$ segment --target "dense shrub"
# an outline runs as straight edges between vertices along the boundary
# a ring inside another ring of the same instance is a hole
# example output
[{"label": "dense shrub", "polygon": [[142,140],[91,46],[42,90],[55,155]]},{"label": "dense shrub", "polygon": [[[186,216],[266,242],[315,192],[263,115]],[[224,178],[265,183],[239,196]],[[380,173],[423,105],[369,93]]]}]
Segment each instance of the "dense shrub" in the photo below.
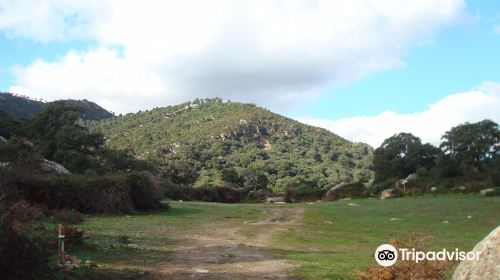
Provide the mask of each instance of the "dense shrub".
[{"label": "dense shrub", "polygon": [[[3,261],[0,262],[0,277],[7,280],[40,279],[52,279],[52,272],[49,267],[49,263],[47,246],[47,242],[38,235],[36,230],[31,230],[31,219],[39,214],[26,208],[26,204],[21,205],[14,201],[6,200],[0,195],[0,255]],[[26,218],[22,213],[27,213]]]},{"label": "dense shrub", "polygon": [[298,186],[290,186],[285,189],[284,195],[285,201],[289,202],[293,202],[314,201],[319,200],[323,196],[324,190],[317,187],[311,186],[306,184],[302,184]]},{"label": "dense shrub", "polygon": [[140,174],[122,175],[89,176],[77,175],[64,176],[64,177],[42,175],[23,170],[18,169],[10,171],[8,176],[2,177],[2,184],[9,186],[19,191],[20,197],[34,203],[45,205],[50,209],[73,209],[81,212],[94,213],[102,212],[109,213],[127,213],[137,210],[148,210],[161,206],[160,201],[161,197],[148,178]]},{"label": "dense shrub", "polygon": [[345,183],[341,184],[338,188],[331,190],[327,191],[323,197],[323,199],[330,200],[336,200],[346,198],[362,198],[368,196],[368,191],[364,184],[360,182],[354,182],[350,183]]},{"label": "dense shrub", "polygon": [[126,175],[126,183],[129,188],[130,196],[134,205],[136,210],[149,210],[156,209],[160,207],[161,195],[159,191],[154,187],[152,182],[149,176],[142,172],[134,171]]},{"label": "dense shrub", "polygon": [[[359,280],[369,280],[373,279],[386,280],[409,279],[448,279],[450,271],[454,264],[454,262],[448,261],[436,261],[424,260],[417,263],[415,261],[397,261],[394,265],[387,267],[380,266],[379,264],[370,267],[359,274]],[[403,242],[396,240],[392,240],[390,243],[396,247],[421,249],[421,238],[417,236],[412,236],[408,242]]]},{"label": "dense shrub", "polygon": [[61,224],[79,224],[83,221],[82,220],[81,214],[77,211],[70,209],[63,209],[61,210],[57,210],[53,211],[52,216],[54,223]]}]

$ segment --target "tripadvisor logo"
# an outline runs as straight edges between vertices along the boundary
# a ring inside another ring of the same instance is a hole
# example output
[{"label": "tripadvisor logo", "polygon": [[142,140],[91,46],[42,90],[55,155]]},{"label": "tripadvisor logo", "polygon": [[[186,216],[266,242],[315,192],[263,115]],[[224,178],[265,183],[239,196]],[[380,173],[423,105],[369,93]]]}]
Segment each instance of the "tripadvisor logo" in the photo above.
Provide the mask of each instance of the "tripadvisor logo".
[{"label": "tripadvisor logo", "polygon": [[378,247],[375,252],[375,259],[379,265],[384,266],[386,267],[391,266],[397,261],[398,257],[398,253],[395,247],[389,244],[383,244]]},{"label": "tripadvisor logo", "polygon": [[438,251],[429,251],[425,252],[421,251],[417,251],[413,248],[411,249],[405,248],[401,248],[400,247],[398,251],[393,245],[387,244],[383,244],[376,249],[374,257],[378,264],[385,267],[391,266],[397,262],[399,256],[401,260],[406,261],[413,261],[417,263],[424,260],[437,261],[442,261],[447,260],[452,261],[475,260],[479,260],[480,254],[479,252],[469,252],[459,251],[457,247],[454,251],[449,251],[445,249]]}]

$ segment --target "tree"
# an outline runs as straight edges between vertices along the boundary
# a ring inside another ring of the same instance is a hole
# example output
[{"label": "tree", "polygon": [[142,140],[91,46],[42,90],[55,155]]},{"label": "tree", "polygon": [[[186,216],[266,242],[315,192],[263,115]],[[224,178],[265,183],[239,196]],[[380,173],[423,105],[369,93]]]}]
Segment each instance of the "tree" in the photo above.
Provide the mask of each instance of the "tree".
[{"label": "tree", "polygon": [[408,174],[415,173],[419,168],[424,167],[428,169],[432,168],[439,153],[439,149],[429,144],[422,145],[420,138],[419,138],[409,133],[400,133],[385,140],[381,146],[375,150],[373,163],[375,174],[375,181],[378,182],[393,178],[399,178],[406,177]]},{"label": "tree", "polygon": [[96,162],[92,158],[104,143],[104,139],[102,135],[97,133],[89,133],[87,128],[79,124],[81,118],[82,108],[66,101],[57,101],[48,104],[41,112],[30,121],[29,130],[30,137],[36,143],[44,157],[61,163],[72,171],[83,172],[96,167]]},{"label": "tree", "polygon": [[454,127],[449,131],[446,132],[442,138],[443,140],[440,147],[444,152],[447,155],[456,162],[460,162],[461,168],[472,168],[479,172],[486,162],[490,161],[495,157],[500,156],[500,132],[498,124],[490,120],[484,120],[476,123],[467,123]]}]

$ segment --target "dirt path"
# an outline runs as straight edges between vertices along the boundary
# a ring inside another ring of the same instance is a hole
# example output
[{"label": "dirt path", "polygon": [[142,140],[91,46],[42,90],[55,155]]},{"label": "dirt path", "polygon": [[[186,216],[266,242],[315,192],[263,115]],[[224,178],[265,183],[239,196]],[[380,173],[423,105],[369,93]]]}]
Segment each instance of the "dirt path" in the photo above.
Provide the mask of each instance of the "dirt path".
[{"label": "dirt path", "polygon": [[[267,248],[272,236],[300,222],[306,208],[296,207],[282,207],[278,205],[268,206],[262,220],[244,222],[240,224],[227,226],[218,224],[208,224],[202,225],[194,232],[190,232],[183,235],[185,238],[176,242],[174,251],[168,262],[150,268],[151,274],[145,279],[281,279],[291,279],[289,273],[294,266]],[[251,232],[250,237],[242,235],[242,231]]]}]

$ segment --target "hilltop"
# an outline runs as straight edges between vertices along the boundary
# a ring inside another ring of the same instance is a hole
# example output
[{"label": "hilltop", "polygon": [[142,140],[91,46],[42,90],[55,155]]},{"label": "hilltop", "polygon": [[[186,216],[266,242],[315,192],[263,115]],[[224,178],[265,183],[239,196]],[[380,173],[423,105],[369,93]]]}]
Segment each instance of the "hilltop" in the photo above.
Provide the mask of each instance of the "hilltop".
[{"label": "hilltop", "polygon": [[[12,116],[19,119],[26,119],[34,117],[37,114],[41,112],[47,103],[41,100],[37,100],[24,96],[12,94],[13,93],[0,92],[0,111],[3,111]],[[82,100],[64,100],[70,104],[80,106],[83,110],[82,117],[85,119],[94,120],[98,120],[110,118],[114,115],[95,103],[84,99]]]},{"label": "hilltop", "polygon": [[223,102],[220,98],[197,100],[178,105],[125,115],[99,121],[87,121],[86,125],[94,132],[104,133],[107,147],[131,151],[135,157],[155,162],[164,168],[172,182],[179,185],[240,187],[263,188],[269,186],[277,193],[281,193],[288,186],[302,186],[312,189],[325,189],[342,181],[369,181],[372,177],[371,164],[373,152],[372,148],[366,144],[350,142],[324,129],[303,124],[254,105],[234,102]]}]

